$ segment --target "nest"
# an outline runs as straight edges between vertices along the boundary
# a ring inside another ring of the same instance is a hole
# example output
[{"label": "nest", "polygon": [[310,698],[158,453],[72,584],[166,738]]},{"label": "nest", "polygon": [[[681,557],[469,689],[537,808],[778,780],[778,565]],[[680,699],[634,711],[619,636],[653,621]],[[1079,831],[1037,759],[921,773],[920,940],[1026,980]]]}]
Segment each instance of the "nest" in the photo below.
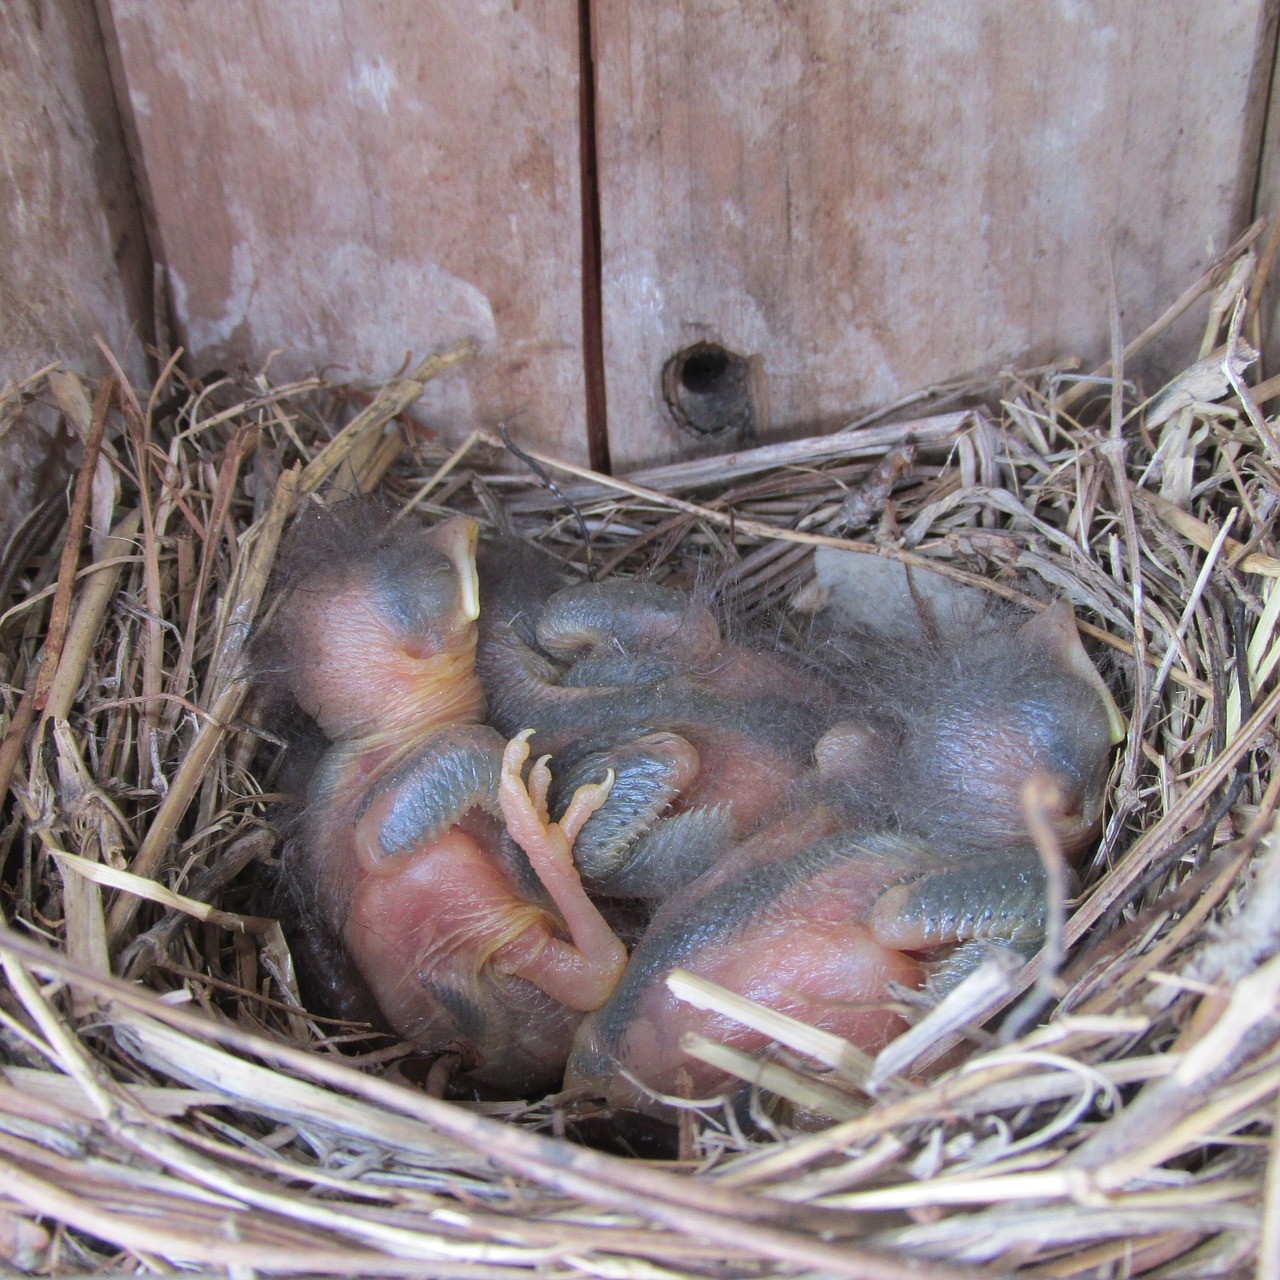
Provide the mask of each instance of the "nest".
[{"label": "nest", "polygon": [[[475,435],[450,452],[410,412],[423,384],[469,352],[433,357],[370,397],[320,383],[189,384],[172,359],[145,400],[118,373],[93,389],[57,365],[5,390],[5,417],[52,402],[81,441],[83,461],[71,496],[33,512],[5,554],[3,634],[4,931],[0,932],[0,1253],[11,1267],[59,1276],[216,1267],[246,1274],[622,1277],[804,1275],[867,1277],[1158,1275],[1280,1274],[1280,1157],[1274,1125],[1280,1092],[1280,851],[1273,829],[1279,559],[1271,541],[1280,449],[1261,408],[1280,388],[1247,380],[1260,287],[1254,228],[1141,337],[1089,377],[1061,367],[943,390],[922,417],[867,419],[841,432],[613,480]],[[1024,603],[1068,598],[1130,721],[1112,773],[1106,833],[1083,868],[1084,894],[1059,905],[1045,950],[1021,970],[983,969],[871,1063],[834,1038],[692,981],[684,992],[740,1020],[766,1019],[776,1050],[750,1061],[708,1041],[693,1049],[826,1121],[802,1133],[767,1119],[745,1136],[728,1109],[686,1108],[675,1159],[626,1159],[570,1140],[581,1117],[563,1097],[527,1103],[449,1103],[409,1080],[413,1047],[317,1016],[302,1003],[284,934],[261,904],[280,841],[273,825],[281,750],[264,725],[245,659],[282,534],[299,505],[377,488],[428,519],[464,511],[596,572],[702,576],[738,615],[802,613],[820,603],[815,546],[892,558]],[[1124,377],[1123,360],[1207,299],[1203,344],[1187,371],[1150,399]]]}]

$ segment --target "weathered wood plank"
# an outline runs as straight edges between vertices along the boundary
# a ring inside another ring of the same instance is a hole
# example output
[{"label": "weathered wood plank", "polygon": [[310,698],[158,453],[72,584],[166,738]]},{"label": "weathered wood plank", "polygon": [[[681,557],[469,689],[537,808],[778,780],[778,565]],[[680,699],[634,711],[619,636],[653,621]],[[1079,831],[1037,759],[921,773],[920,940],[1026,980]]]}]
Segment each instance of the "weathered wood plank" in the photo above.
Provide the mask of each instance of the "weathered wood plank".
[{"label": "weathered wood plank", "polygon": [[94,332],[111,344],[131,372],[142,371],[141,344],[130,328],[146,319],[150,290],[149,259],[98,25],[90,6],[31,3],[0,6],[0,269],[0,295],[3,299],[0,377],[19,377],[56,358],[101,368]]},{"label": "weathered wood plank", "polygon": [[[0,382],[19,380],[59,358],[86,373],[98,373],[106,368],[93,338],[99,333],[117,353],[129,375],[141,378],[146,367],[136,327],[146,328],[149,309],[150,264],[97,23],[90,5],[27,3],[0,6]],[[51,414],[41,415],[38,406],[18,422],[0,421],[0,546],[18,518],[29,510],[50,445]]]},{"label": "weathered wood plank", "polygon": [[405,360],[471,335],[483,344],[478,362],[433,384],[417,411],[452,436],[515,415],[518,435],[579,460],[586,457],[581,346],[581,205],[579,169],[577,4],[570,0],[536,4],[399,0],[358,7],[325,0],[303,6],[246,0],[210,5],[168,0],[109,0],[161,251],[170,269],[177,318],[198,364],[260,367],[277,348],[270,370],[277,379],[320,368],[357,379],[384,380]]},{"label": "weathered wood plank", "polygon": [[[1125,330],[1137,333],[1247,220],[1256,168],[1258,129],[1270,66],[1273,0],[1170,0],[1155,6],[1115,0],[967,0],[903,5],[896,0],[708,3],[689,0],[611,0],[594,6],[609,445],[616,470],[648,465],[700,451],[665,410],[659,383],[666,360],[690,344],[708,340],[755,361],[761,436],[823,430],[922,385],[973,371],[1076,354],[1095,361],[1107,348],[1107,250],[1113,252]],[[1167,344],[1149,356],[1153,378],[1172,356]]]},{"label": "weathered wood plank", "polygon": [[[1270,259],[1269,272],[1254,304],[1261,326],[1261,363],[1257,373],[1274,377],[1280,370],[1280,243],[1276,243],[1280,228],[1272,225],[1260,249],[1260,265],[1265,270]],[[1260,159],[1254,213],[1274,223],[1280,219],[1280,62],[1272,68],[1268,109],[1259,149]],[[1275,412],[1275,403],[1266,405],[1269,412]]]}]

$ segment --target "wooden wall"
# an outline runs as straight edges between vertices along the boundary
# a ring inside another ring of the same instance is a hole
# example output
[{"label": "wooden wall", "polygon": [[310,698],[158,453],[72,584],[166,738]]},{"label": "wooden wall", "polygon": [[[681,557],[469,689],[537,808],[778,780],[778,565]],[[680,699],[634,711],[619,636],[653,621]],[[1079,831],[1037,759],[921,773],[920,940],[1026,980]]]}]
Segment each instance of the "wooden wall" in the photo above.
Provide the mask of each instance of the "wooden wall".
[{"label": "wooden wall", "polygon": [[1274,40],[1274,6],[1251,0],[1165,0],[1154,6],[1115,0],[935,0],[931,3],[741,0],[732,3],[621,0],[596,6],[604,297],[610,434],[615,463],[676,456],[685,444],[658,400],[657,372],[671,353],[700,338],[764,361],[770,432],[829,427],[929,383],[1016,360],[1035,363],[1072,354],[1101,359],[1107,347],[1107,249],[1113,252],[1125,327],[1139,332],[1248,221]]},{"label": "wooden wall", "polygon": [[[146,374],[140,333],[149,327],[150,261],[98,23],[91,5],[29,2],[0,5],[0,387],[58,358],[68,358],[90,371],[103,368],[93,337],[100,333],[134,377]],[[0,409],[0,543],[43,485],[43,464],[50,451],[52,416],[37,409],[17,420]]]},{"label": "wooden wall", "polygon": [[[1280,214],[1280,60],[1274,70],[1258,170],[1258,183],[1254,199],[1255,212],[1274,218]],[[1268,275],[1259,310],[1265,371],[1271,376],[1280,371],[1280,271],[1273,267]]]},{"label": "wooden wall", "polygon": [[390,377],[408,357],[470,335],[482,341],[486,357],[466,374],[441,380],[429,392],[424,411],[459,429],[513,414],[553,450],[585,457],[582,345],[581,202],[578,141],[578,11],[576,0],[465,3],[431,0],[351,6],[328,0],[301,5],[252,0],[193,5],[176,0],[110,0],[109,6],[156,225],[158,256],[168,265],[177,318],[198,361],[258,367],[276,350],[271,369],[278,380],[327,367],[337,376],[378,381]]},{"label": "wooden wall", "polygon": [[[1254,214],[1266,97],[1275,58],[1277,0],[1164,0],[1156,6],[1113,0],[862,0],[370,0],[370,4],[98,0],[100,35],[90,3],[27,2],[0,12],[0,130],[13,187],[6,220],[20,267],[2,282],[36,324],[6,323],[0,373],[11,374],[94,326],[122,334],[143,312],[144,241],[167,270],[175,317],[196,369],[232,365],[285,378],[319,368],[371,382],[389,377],[407,357],[471,334],[483,343],[482,359],[436,386],[422,411],[451,435],[507,418],[519,437],[578,461],[609,456],[617,471],[759,439],[827,430],[929,383],[1004,365],[1106,353],[1108,251],[1112,252],[1126,331],[1140,330]],[[125,164],[101,67],[109,54],[134,167]],[[1186,352],[1155,351],[1147,375]],[[55,249],[62,283],[41,270]]]}]

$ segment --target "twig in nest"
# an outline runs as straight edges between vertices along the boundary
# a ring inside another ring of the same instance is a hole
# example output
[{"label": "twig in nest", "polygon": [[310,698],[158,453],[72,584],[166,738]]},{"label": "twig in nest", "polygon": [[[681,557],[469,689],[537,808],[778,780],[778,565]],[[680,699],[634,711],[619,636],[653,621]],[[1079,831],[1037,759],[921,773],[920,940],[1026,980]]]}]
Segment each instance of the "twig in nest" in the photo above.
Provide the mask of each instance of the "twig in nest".
[{"label": "twig in nest", "polygon": [[579,507],[567,497],[548,472],[535,458],[514,443],[505,423],[498,426],[499,434],[505,447],[534,473],[542,483],[573,515],[581,536],[585,555],[585,570],[587,581],[595,582],[592,537],[586,521]]},{"label": "twig in nest", "polygon": [[1052,1000],[1061,995],[1059,973],[1064,953],[1064,931],[1069,872],[1053,819],[1063,816],[1063,797],[1057,784],[1048,775],[1036,774],[1029,778],[1023,788],[1022,800],[1025,818],[1043,868],[1046,880],[1046,916],[1045,939],[1039,972],[1031,991],[1010,1013],[1001,1031],[1001,1037],[1006,1043],[1018,1038]]},{"label": "twig in nest", "polygon": [[23,745],[36,713],[44,710],[61,656],[69,622],[72,596],[78,567],[82,532],[88,520],[93,478],[102,442],[110,400],[118,385],[113,378],[105,378],[99,386],[94,402],[89,431],[76,483],[59,565],[58,582],[53,601],[45,644],[35,676],[12,718],[0,747],[0,798],[7,793]]}]

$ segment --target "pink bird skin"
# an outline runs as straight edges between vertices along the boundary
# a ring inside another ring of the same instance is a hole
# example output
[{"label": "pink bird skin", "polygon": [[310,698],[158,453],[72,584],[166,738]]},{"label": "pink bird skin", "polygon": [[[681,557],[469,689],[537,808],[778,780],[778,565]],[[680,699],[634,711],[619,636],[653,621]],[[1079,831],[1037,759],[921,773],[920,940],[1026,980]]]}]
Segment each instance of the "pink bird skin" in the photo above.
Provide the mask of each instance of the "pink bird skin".
[{"label": "pink bird skin", "polygon": [[607,796],[613,778],[578,787],[557,822],[546,811],[551,774],[544,758],[524,778],[528,733],[507,740],[482,723],[485,697],[474,667],[479,596],[475,566],[476,524],[457,518],[426,532],[410,526],[383,534],[379,514],[365,509],[340,522],[320,516],[295,544],[271,643],[282,680],[332,742],[313,775],[299,829],[287,848],[283,877],[310,930],[312,954],[333,957],[326,967],[335,1007],[357,1012],[375,1007],[385,1024],[430,1052],[456,1051],[472,1078],[514,1096],[556,1084],[578,1019],[609,996],[625,965],[626,951],[585,893],[571,856],[576,832]]}]

